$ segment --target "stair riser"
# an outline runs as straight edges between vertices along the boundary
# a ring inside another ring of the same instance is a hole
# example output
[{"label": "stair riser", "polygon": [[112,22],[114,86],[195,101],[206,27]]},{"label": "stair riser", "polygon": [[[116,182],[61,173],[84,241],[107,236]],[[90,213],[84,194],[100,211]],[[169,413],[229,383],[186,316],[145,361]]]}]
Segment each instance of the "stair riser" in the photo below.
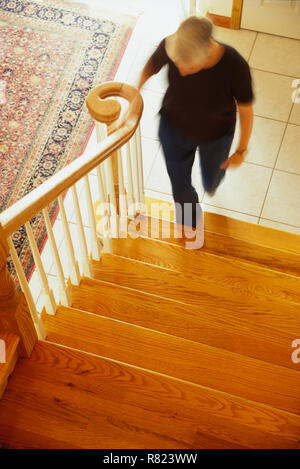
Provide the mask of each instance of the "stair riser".
[{"label": "stair riser", "polygon": [[201,311],[207,312],[216,310],[220,313],[241,317],[267,327],[271,327],[279,331],[290,331],[296,338],[300,333],[299,305],[277,300],[248,294],[235,292],[223,286],[217,286],[205,281],[196,281],[193,276],[151,266],[132,260],[106,254],[99,263],[93,263],[94,275],[96,279],[127,287],[184,303],[195,306]]},{"label": "stair riser", "polygon": [[192,275],[199,281],[203,280],[208,281],[214,284],[224,286],[232,289],[233,293],[236,291],[241,293],[252,294],[259,296],[271,297],[300,304],[300,277],[288,275],[250,264],[250,265],[239,260],[225,259],[221,257],[201,251],[193,251],[184,249],[178,246],[158,241],[138,239],[114,240],[113,249],[114,254],[120,256],[137,260],[150,264]]},{"label": "stair riser", "polygon": [[[224,257],[242,259],[242,260],[294,275],[300,276],[300,253],[285,249],[279,243],[273,242],[276,248],[268,246],[268,237],[250,242],[238,236],[235,237],[234,233],[225,235],[212,229],[205,232],[205,240],[203,250],[224,256]],[[148,223],[148,228],[146,223],[141,223],[140,236],[156,239],[162,239],[172,244],[185,247],[185,240],[174,237],[174,228],[171,222],[171,226],[165,221],[161,220],[159,225]],[[128,235],[131,236],[131,231]]]},{"label": "stair riser", "polygon": [[273,365],[202,344],[140,328],[99,316],[92,315],[76,310],[69,311],[65,308],[60,308],[55,317],[47,317],[47,340],[98,355],[126,363],[214,389],[295,413],[300,412],[300,396],[297,391],[300,387],[300,375],[295,371]]},{"label": "stair riser", "polygon": [[297,370],[299,365],[293,363],[291,359],[292,350],[291,345],[295,334],[276,330],[265,326],[260,326],[255,322],[246,321],[243,317],[237,318],[218,312],[217,308],[201,311],[196,306],[184,305],[160,298],[131,290],[118,288],[118,286],[86,279],[77,287],[72,285],[71,294],[73,307],[97,314],[162,332],[179,337],[251,357]]},{"label": "stair riser", "polygon": [[[296,447],[296,436],[300,428],[300,418],[284,412],[211,390],[120,364],[102,360],[97,357],[88,357],[76,351],[68,350],[63,352],[64,356],[63,361],[56,359],[54,368],[45,366],[34,367],[31,372],[24,369],[24,373],[20,374],[20,384],[16,385],[17,389],[22,390],[22,379],[30,376],[38,377],[38,381],[44,383],[44,388],[49,384],[47,391],[50,396],[56,396],[57,418],[63,410],[63,416],[71,415],[75,409],[75,415],[89,418],[89,426],[83,426],[74,432],[74,441],[82,434],[81,445],[85,448],[91,435],[94,443],[98,440],[98,445],[112,443],[111,435],[128,442],[135,433],[137,445],[152,437],[169,447],[182,447],[179,445],[201,448],[203,435],[208,435],[204,440],[205,445],[209,439],[216,439],[220,446],[222,440],[229,442],[228,447],[239,446],[253,448],[274,448],[278,447],[291,448]],[[33,382],[27,387],[32,392],[27,394],[25,409],[34,404],[34,395],[38,395],[40,388]],[[77,368],[85,365],[86,372],[82,374],[79,370],[71,375],[64,366],[69,364]],[[47,402],[47,394],[41,393],[41,402]],[[49,352],[40,357],[43,363]]]}]

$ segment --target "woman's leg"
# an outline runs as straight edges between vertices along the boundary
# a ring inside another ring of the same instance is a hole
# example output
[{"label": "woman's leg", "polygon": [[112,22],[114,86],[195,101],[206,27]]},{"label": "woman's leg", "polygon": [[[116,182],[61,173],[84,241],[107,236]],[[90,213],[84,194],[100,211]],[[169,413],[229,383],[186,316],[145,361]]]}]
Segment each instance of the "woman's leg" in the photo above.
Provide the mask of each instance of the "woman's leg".
[{"label": "woman's leg", "polygon": [[224,136],[214,141],[207,143],[203,143],[199,145],[200,157],[200,164],[202,176],[202,180],[205,191],[212,195],[213,195],[225,175],[225,170],[221,169],[220,165],[228,158],[233,138],[234,137],[235,125]]},{"label": "woman's leg", "polygon": [[[161,116],[159,131],[159,137],[162,144],[167,170],[171,183],[176,210],[176,222],[185,225],[196,226],[201,210],[197,193],[192,185],[191,178],[192,168],[194,161],[197,144],[190,141],[180,134],[167,122],[165,117]],[[186,206],[184,212],[184,204],[190,204]]]}]

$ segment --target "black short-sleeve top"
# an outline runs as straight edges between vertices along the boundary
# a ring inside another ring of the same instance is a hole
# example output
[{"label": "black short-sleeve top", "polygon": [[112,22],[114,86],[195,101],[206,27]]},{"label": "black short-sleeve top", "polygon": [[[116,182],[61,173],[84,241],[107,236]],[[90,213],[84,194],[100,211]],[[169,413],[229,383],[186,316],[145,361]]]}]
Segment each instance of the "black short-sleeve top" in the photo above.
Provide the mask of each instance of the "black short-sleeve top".
[{"label": "black short-sleeve top", "polygon": [[251,103],[254,99],[251,75],[248,63],[237,50],[226,44],[218,42],[225,48],[223,56],[216,65],[208,69],[203,69],[193,75],[181,76],[177,68],[167,55],[165,48],[165,38],[160,43],[148,62],[153,72],[157,74],[164,65],[168,65],[168,77],[169,85],[165,94],[160,112],[164,115],[171,124],[188,137],[200,143],[208,142],[221,137],[227,133],[236,122],[236,103]]}]

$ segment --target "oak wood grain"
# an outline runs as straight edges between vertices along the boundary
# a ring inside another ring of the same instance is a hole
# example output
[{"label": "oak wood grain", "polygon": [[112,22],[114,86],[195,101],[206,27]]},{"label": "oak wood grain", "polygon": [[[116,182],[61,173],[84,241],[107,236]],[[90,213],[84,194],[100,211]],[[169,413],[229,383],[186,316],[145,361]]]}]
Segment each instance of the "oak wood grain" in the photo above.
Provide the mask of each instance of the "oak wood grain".
[{"label": "oak wood grain", "polygon": [[[262,246],[284,251],[300,254],[300,236],[295,234],[265,226],[256,224],[214,213],[204,211],[204,217],[205,221],[204,225],[206,231],[222,234],[233,238]],[[145,203],[147,208],[147,213],[151,216],[151,203],[162,203],[165,208],[160,217],[165,221],[174,220],[174,203],[163,201],[150,197],[146,197]]]},{"label": "oak wood grain", "polygon": [[204,309],[208,311],[217,305],[219,311],[238,317],[242,316],[247,319],[253,318],[259,324],[279,330],[294,332],[295,336],[300,335],[300,324],[299,305],[269,297],[259,296],[258,298],[255,294],[234,292],[226,286],[222,285],[217,286],[203,279],[198,280],[195,276],[188,273],[177,272],[115,255],[104,254],[100,262],[93,261],[94,276],[97,279],[129,287],[138,290],[198,306],[199,310]]},{"label": "oak wood grain", "polygon": [[173,336],[98,315],[88,314],[82,311],[60,306],[55,316],[47,315],[45,323],[47,334],[47,340],[105,357],[117,360],[150,370],[251,400],[294,413],[300,413],[300,373],[296,371],[214,347]]},{"label": "oak wood grain", "polygon": [[[217,219],[211,217],[212,214],[205,212],[205,232],[204,247],[200,250],[217,253],[227,258],[239,258],[251,263],[263,265],[271,269],[293,274],[294,275],[300,276],[300,253],[298,236],[276,230],[269,228],[270,232],[261,231],[260,228],[268,228],[257,225],[227,218]],[[167,221],[148,217],[144,215],[139,215],[139,236],[157,239],[162,239],[168,242],[182,246],[185,246],[185,239],[174,237],[174,224]],[[129,237],[137,230],[129,223]],[[288,235],[292,235],[292,241]],[[245,223],[241,225],[236,222]]]},{"label": "oak wood grain", "polygon": [[210,18],[214,25],[217,26],[227,28],[231,28],[231,17],[224,16],[222,15],[218,15],[210,13],[207,13],[206,17]]},{"label": "oak wood grain", "polygon": [[240,29],[241,20],[243,4],[243,0],[233,0],[232,10],[231,17],[231,23],[230,27],[233,29]]},{"label": "oak wood grain", "polygon": [[0,339],[4,341],[5,345],[5,363],[0,363],[0,399],[1,399],[6,388],[8,379],[14,369],[16,364],[19,357],[18,351],[18,347],[20,340],[20,338],[12,333],[0,331]]},{"label": "oak wood grain", "polygon": [[[80,448],[282,448],[297,448],[300,425],[300,417],[286,412],[213,390],[135,368],[46,343],[38,343],[30,359],[21,360],[17,365],[18,370],[12,377],[4,397],[0,404],[0,436],[7,422],[13,422],[20,436],[19,429],[36,434],[35,446],[39,447],[39,437],[58,439],[66,448],[70,445]],[[5,442],[13,446],[13,430]]]},{"label": "oak wood grain", "polygon": [[141,238],[135,239],[128,238],[126,239],[113,239],[113,251],[115,255],[135,259],[150,264],[156,265],[176,271],[187,272],[194,275],[198,279],[204,279],[217,285],[224,285],[230,287],[233,291],[254,293],[258,296],[262,295],[268,297],[276,298],[293,302],[300,303],[300,277],[272,270],[268,268],[256,265],[250,264],[239,259],[227,259],[218,255],[200,250],[188,250],[183,247],[157,240]]},{"label": "oak wood grain", "polygon": [[216,302],[212,302],[209,308],[195,306],[173,301],[173,300],[108,283],[87,278],[82,280],[80,286],[71,286],[71,294],[73,307],[159,331],[172,335],[226,350],[298,370],[298,366],[291,361],[291,345],[295,335],[294,331],[275,330],[269,325],[257,323],[255,315],[247,318],[243,315],[233,315],[222,309]]}]

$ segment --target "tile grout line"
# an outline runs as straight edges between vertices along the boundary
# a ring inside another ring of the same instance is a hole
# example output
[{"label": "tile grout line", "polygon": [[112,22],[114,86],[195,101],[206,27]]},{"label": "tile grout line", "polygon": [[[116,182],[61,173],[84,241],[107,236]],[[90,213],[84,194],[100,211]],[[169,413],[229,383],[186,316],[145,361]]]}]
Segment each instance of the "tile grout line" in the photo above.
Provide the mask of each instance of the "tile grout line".
[{"label": "tile grout line", "polygon": [[253,52],[255,45],[256,44],[259,33],[256,30],[255,34],[256,33],[250,52],[247,62],[249,66],[250,69],[250,65],[249,62],[251,58],[251,56]]},{"label": "tile grout line", "polygon": [[215,205],[210,204],[206,202],[201,202],[208,206],[221,209],[221,210],[233,212],[235,213],[244,215],[255,218],[258,218],[258,215],[248,214],[250,213],[238,211],[233,209],[229,209]]},{"label": "tile grout line", "polygon": [[146,189],[147,184],[150,177],[155,163],[161,148],[161,143],[159,143],[158,149],[154,158],[150,169],[149,170],[148,175],[144,183],[145,189]]},{"label": "tile grout line", "polygon": [[[300,176],[300,172],[293,172],[282,169],[279,169],[272,166],[268,166],[249,161],[244,161],[244,163],[255,166],[257,166],[268,169],[275,170],[279,172],[281,172],[292,175]],[[277,158],[275,162],[274,164],[276,164],[277,160]],[[282,144],[283,143],[279,144],[282,145]]]},{"label": "tile grout line", "polygon": [[289,123],[289,119],[290,119],[294,104],[295,103],[293,103],[290,110],[282,137],[280,145],[279,145],[277,154],[276,159],[274,162],[274,166],[272,169],[272,171],[268,186],[267,188],[263,202],[259,216],[259,218],[258,225],[260,222],[261,218],[263,218],[262,215],[265,204],[267,197],[271,184],[273,177],[275,169],[276,171],[276,166],[279,156],[281,149],[286,133]]},{"label": "tile grout line", "polygon": [[[257,224],[260,224],[261,218],[262,220],[262,215],[265,204],[270,187],[273,176],[275,170],[279,155],[283,142],[291,115],[293,107],[293,105],[292,105],[286,122],[285,123],[285,128],[282,137],[281,142],[278,148],[276,159],[274,162],[273,168],[271,168],[271,174],[268,186],[265,195],[259,215]],[[287,75],[280,74],[275,72],[270,72],[265,70],[261,70],[257,68],[251,66],[251,70],[255,70],[262,71],[268,73],[273,73],[280,76],[284,76],[292,78],[294,78],[294,77]],[[251,57],[260,32],[256,32],[256,36],[249,56],[248,62],[250,62]],[[276,119],[272,119],[270,120],[274,120]],[[250,63],[249,66],[250,68]]]},{"label": "tile grout line", "polygon": [[266,70],[265,70],[255,67],[249,65],[249,66],[251,70],[255,70],[261,72],[268,73],[276,75],[281,76],[288,78],[297,79],[297,76],[290,75],[286,75],[282,73]]},{"label": "tile grout line", "polygon": [[288,226],[292,228],[295,228],[300,229],[300,226],[294,225],[289,224],[289,223],[280,222],[267,218],[263,217],[260,219],[270,221],[276,223]]}]

